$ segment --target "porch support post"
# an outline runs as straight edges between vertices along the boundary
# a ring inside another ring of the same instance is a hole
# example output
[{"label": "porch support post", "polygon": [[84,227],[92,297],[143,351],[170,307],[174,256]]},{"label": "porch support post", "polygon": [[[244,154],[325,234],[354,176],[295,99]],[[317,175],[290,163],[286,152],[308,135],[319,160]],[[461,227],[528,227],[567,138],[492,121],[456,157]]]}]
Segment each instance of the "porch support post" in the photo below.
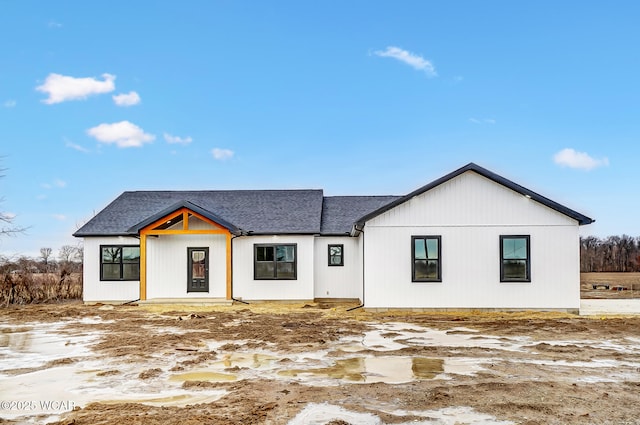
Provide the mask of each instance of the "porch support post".
[{"label": "porch support post", "polygon": [[231,233],[227,231],[226,236],[226,299],[231,301],[232,293],[232,263],[231,254],[232,256],[231,247]]},{"label": "porch support post", "polygon": [[141,230],[140,235],[140,287],[139,296],[140,300],[146,300],[147,293],[146,289],[146,267],[147,263],[146,256],[146,252],[147,236],[145,232]]}]

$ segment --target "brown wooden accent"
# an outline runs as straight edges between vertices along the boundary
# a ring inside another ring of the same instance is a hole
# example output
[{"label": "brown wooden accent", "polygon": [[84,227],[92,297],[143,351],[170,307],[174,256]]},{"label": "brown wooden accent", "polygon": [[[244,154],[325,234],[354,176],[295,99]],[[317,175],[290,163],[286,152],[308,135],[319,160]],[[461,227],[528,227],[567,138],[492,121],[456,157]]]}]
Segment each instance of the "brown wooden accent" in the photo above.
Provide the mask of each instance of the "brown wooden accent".
[{"label": "brown wooden accent", "polygon": [[[146,269],[147,261],[146,250],[147,236],[152,235],[203,234],[224,234],[226,237],[226,299],[230,301],[232,290],[231,249],[231,234],[229,230],[214,221],[203,216],[187,208],[183,207],[159,219],[140,230],[140,300],[146,300],[147,292],[147,276]],[[213,226],[215,229],[189,230],[189,216],[195,217]],[[177,218],[182,215],[182,229],[158,229],[158,227],[165,225],[167,221]]]}]

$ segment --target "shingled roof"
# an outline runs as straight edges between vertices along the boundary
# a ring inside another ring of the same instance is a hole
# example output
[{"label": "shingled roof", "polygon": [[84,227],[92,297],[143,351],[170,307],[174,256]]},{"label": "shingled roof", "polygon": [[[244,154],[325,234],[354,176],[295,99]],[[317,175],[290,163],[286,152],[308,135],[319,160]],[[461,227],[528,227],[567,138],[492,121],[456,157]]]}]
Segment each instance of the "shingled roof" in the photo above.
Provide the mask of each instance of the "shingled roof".
[{"label": "shingled roof", "polygon": [[354,223],[362,216],[380,208],[400,198],[399,196],[336,196],[332,197],[325,197],[323,202],[321,226],[321,234],[326,235],[340,235],[349,234],[352,230]]},{"label": "shingled roof", "polygon": [[576,220],[579,225],[589,224],[594,220],[485,169],[475,164],[471,163],[404,196],[345,196],[323,197],[323,190],[260,190],[218,191],[133,191],[125,192],[73,234],[78,237],[93,236],[112,236],[137,235],[140,229],[182,207],[188,208],[220,224],[235,234],[307,234],[340,235],[352,234],[362,229],[367,221],[465,172],[472,171]]},{"label": "shingled roof", "polygon": [[140,224],[176,206],[192,204],[226,222],[221,224],[228,228],[232,227],[242,232],[254,234],[320,234],[323,196],[322,190],[244,190],[242,191],[129,191],[122,194],[73,234],[78,237],[93,236],[135,235]]}]

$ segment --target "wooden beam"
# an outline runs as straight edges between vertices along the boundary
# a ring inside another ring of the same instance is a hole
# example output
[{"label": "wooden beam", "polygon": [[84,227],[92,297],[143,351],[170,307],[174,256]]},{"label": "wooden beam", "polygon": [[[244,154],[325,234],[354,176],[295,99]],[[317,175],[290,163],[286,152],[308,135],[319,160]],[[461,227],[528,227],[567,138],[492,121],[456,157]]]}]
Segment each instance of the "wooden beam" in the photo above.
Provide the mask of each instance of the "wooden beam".
[{"label": "wooden beam", "polygon": [[149,230],[144,232],[148,235],[169,235],[174,234],[172,235],[181,234],[227,234],[230,232],[225,229],[203,229],[201,230]]},{"label": "wooden beam", "polygon": [[154,229],[159,226],[165,224],[167,221],[172,220],[179,216],[183,215],[185,208],[180,208],[182,209],[177,210],[172,213],[167,215],[148,225],[143,229]]},{"label": "wooden beam", "polygon": [[[148,225],[139,231],[140,239],[140,300],[147,300],[147,239],[149,236],[170,235],[224,235],[226,242],[226,299],[230,300],[232,296],[232,283],[231,234],[229,230],[210,219],[187,208],[183,207]],[[214,227],[210,229],[190,229],[189,220],[190,216],[195,217]],[[167,221],[178,218],[182,218],[182,229],[156,229],[165,225]]]}]

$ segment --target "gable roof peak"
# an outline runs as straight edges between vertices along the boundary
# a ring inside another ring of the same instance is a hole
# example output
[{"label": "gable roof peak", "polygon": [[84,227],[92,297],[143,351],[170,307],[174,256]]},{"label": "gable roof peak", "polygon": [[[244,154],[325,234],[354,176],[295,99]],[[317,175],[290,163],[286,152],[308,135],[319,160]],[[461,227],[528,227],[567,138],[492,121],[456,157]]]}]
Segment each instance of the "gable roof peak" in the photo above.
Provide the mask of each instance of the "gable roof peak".
[{"label": "gable roof peak", "polygon": [[361,230],[364,226],[365,222],[397,206],[442,184],[466,172],[471,171],[476,173],[494,182],[512,190],[538,202],[571,218],[577,220],[579,225],[592,224],[595,220],[545,197],[516,183],[497,174],[472,162],[466,165],[409,193],[386,205],[360,218],[354,225],[355,230]]},{"label": "gable roof peak", "polygon": [[237,235],[241,234],[241,229],[212,212],[193,203],[187,200],[181,200],[149,217],[130,227],[127,231],[129,233],[138,234],[142,229],[155,222],[183,208],[185,208],[198,214],[216,223],[229,230],[232,234]]}]

